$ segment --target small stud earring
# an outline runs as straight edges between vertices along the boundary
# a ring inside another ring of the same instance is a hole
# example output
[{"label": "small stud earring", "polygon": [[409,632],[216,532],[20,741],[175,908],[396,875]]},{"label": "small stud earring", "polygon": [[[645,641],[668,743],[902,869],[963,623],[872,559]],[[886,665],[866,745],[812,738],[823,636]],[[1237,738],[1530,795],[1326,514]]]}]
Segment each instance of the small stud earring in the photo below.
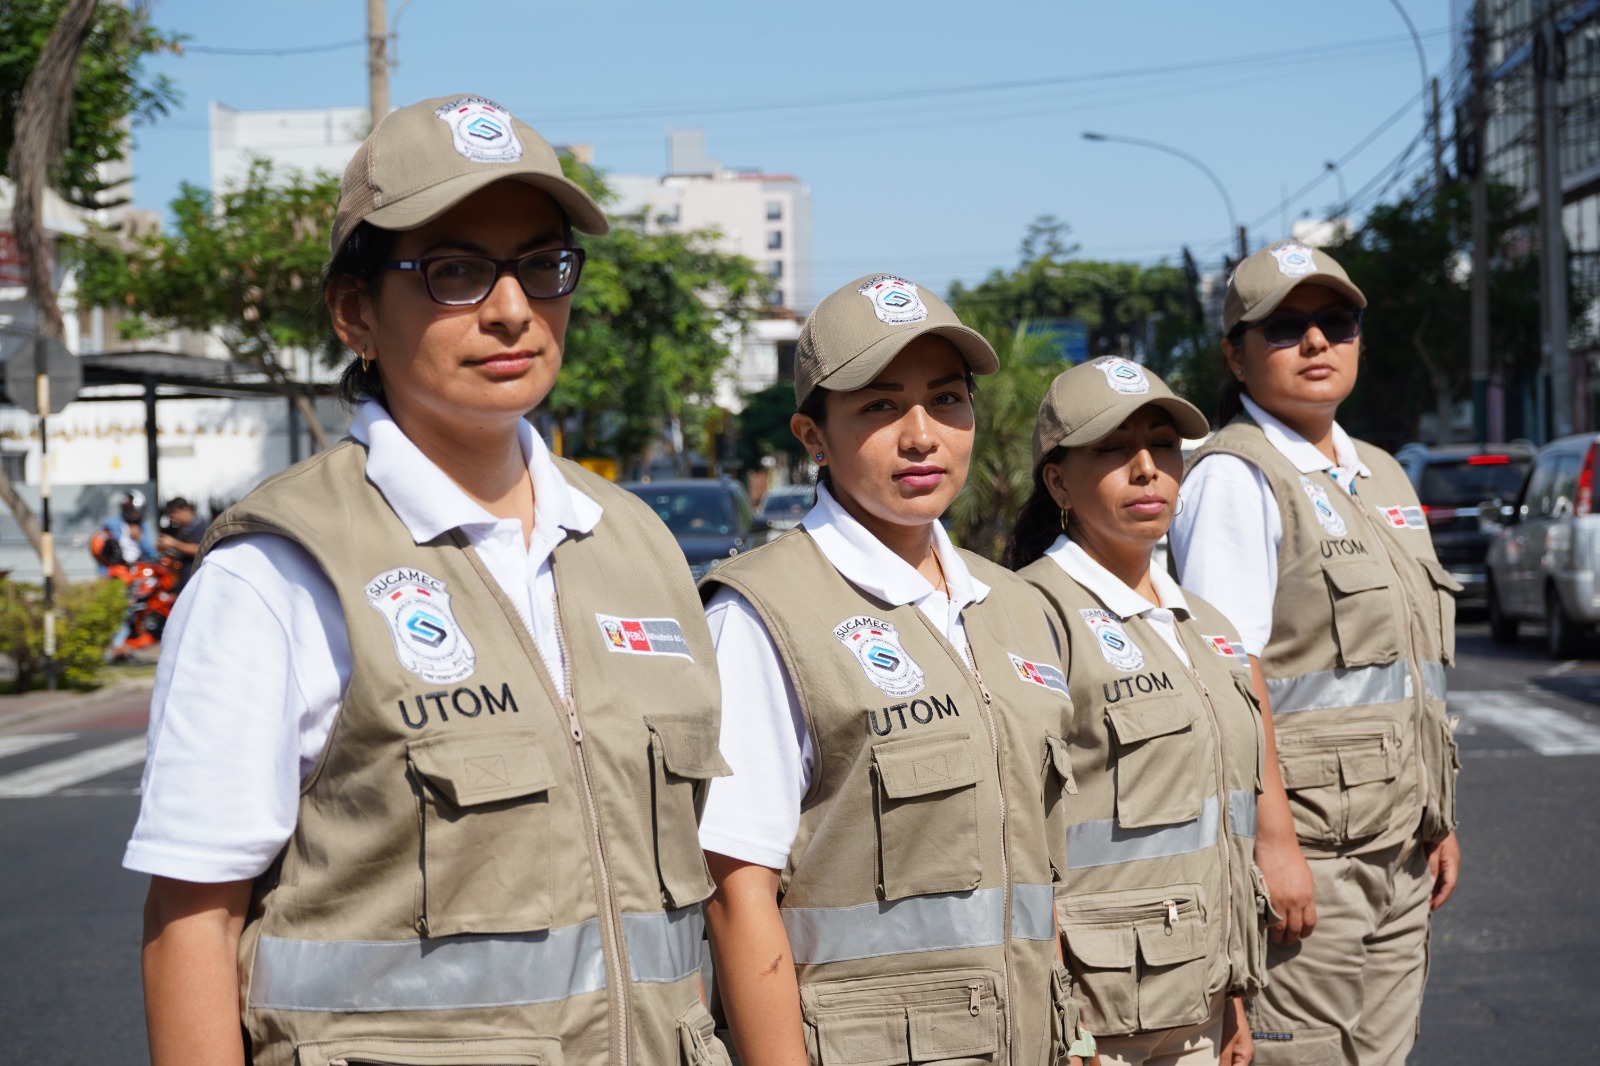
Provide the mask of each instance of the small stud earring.
[{"label": "small stud earring", "polygon": [[819,451],[814,454],[815,461],[820,464],[824,461],[824,452]]}]

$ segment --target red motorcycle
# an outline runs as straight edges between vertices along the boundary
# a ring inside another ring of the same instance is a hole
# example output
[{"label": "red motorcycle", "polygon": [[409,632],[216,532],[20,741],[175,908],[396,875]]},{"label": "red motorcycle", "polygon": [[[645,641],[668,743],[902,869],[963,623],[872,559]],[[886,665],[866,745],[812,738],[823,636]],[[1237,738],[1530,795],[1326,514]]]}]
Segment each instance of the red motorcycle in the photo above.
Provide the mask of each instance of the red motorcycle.
[{"label": "red motorcycle", "polygon": [[131,563],[122,562],[120,550],[107,531],[101,529],[90,539],[89,551],[104,568],[106,576],[122,580],[127,587],[128,608],[125,620],[128,637],[119,650],[124,653],[158,644],[176,599],[181,563],[170,555],[163,555],[153,561],[141,560]]}]

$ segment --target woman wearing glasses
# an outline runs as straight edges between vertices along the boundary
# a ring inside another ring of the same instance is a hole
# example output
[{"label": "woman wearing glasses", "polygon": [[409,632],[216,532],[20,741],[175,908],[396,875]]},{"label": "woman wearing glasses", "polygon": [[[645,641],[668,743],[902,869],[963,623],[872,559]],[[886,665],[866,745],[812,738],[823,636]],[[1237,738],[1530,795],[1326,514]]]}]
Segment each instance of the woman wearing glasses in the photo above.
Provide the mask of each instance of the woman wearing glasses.
[{"label": "woman wearing glasses", "polygon": [[702,902],[713,888],[696,837],[696,808],[709,778],[727,771],[716,750],[719,704],[713,649],[679,550],[642,502],[550,453],[522,417],[547,397],[560,367],[571,296],[584,261],[571,232],[605,233],[606,219],[537,133],[482,97],[435,98],[388,115],[360,148],[343,178],[324,293],[338,336],[355,354],[342,386],[357,401],[350,439],[264,483],[211,526],[204,558],[172,617],[154,696],[142,808],[124,865],[153,875],[146,911],[145,983],[152,1061],[320,1065],[338,1062],[725,1063],[702,1003],[698,974]]},{"label": "woman wearing glasses", "polygon": [[1181,581],[1221,608],[1240,631],[1277,759],[1268,761],[1255,852],[1282,920],[1270,930],[1268,987],[1249,1010],[1258,1063],[1402,1063],[1414,1041],[1426,974],[1429,916],[1455,888],[1460,857],[1455,835],[1455,747],[1445,715],[1444,668],[1453,660],[1455,582],[1437,561],[1417,497],[1399,465],[1379,449],[1348,437],[1334,418],[1356,383],[1364,296],[1330,256],[1294,241],[1280,241],[1244,260],[1230,281],[1224,301],[1226,383],[1219,414],[1223,427],[1197,455],[1181,490],[1171,541]]}]

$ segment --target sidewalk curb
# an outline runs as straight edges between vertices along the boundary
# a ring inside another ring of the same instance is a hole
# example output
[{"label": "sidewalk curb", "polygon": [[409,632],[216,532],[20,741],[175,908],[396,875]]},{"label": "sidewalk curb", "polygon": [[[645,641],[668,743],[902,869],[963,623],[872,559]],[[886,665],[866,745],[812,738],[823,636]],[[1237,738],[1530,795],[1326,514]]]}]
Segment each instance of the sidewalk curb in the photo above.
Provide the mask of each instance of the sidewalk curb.
[{"label": "sidewalk curb", "polygon": [[21,697],[0,697],[0,732],[53,715],[68,711],[86,708],[134,690],[142,689],[147,692],[153,689],[154,678],[133,678],[112,681],[95,690],[84,693],[65,693],[43,704],[22,710],[9,711],[6,706],[7,700]]}]

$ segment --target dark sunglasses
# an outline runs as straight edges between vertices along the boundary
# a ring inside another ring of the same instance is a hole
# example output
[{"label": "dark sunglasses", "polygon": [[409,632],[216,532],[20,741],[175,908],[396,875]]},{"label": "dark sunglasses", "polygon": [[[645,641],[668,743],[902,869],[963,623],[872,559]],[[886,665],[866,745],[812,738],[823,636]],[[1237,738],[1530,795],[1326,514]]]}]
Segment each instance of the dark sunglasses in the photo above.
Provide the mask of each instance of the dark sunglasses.
[{"label": "dark sunglasses", "polygon": [[1343,307],[1324,308],[1311,315],[1290,311],[1276,312],[1239,330],[1240,334],[1254,328],[1260,328],[1265,342],[1272,348],[1285,348],[1299,345],[1309,327],[1314,323],[1330,344],[1346,343],[1359,337],[1362,317],[1360,310]]},{"label": "dark sunglasses", "polygon": [[513,259],[499,260],[481,256],[458,254],[430,256],[414,260],[390,261],[378,264],[383,269],[417,272],[421,274],[430,297],[437,303],[450,306],[474,305],[485,300],[504,273],[515,276],[527,298],[539,300],[554,299],[569,295],[577,285],[585,258],[582,248],[561,248],[537,251]]}]

